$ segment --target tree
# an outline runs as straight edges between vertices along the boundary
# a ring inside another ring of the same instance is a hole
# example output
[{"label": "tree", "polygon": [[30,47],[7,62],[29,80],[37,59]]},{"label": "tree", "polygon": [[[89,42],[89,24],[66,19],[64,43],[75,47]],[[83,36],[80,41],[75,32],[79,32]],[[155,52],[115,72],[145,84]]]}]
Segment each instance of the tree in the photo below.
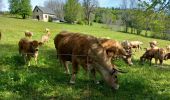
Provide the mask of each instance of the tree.
[{"label": "tree", "polygon": [[16,0],[9,0],[9,9],[11,14],[17,14],[21,15],[24,20],[27,16],[30,16],[32,11],[31,8],[30,0],[18,0],[20,1]]},{"label": "tree", "polygon": [[79,4],[78,0],[68,0],[65,5],[64,7],[65,15],[64,19],[69,23],[75,23],[73,22],[77,20],[78,12],[79,14],[80,2]]},{"label": "tree", "polygon": [[9,9],[11,14],[18,14],[19,12],[20,1],[19,3],[18,0],[9,0]]},{"label": "tree", "polygon": [[122,22],[125,27],[124,32],[128,33],[126,32],[128,32],[129,22],[130,18],[127,8],[127,3],[128,5],[127,0],[123,0],[122,3],[121,8],[122,10],[121,15],[120,19],[121,17]]},{"label": "tree", "polygon": [[170,4],[170,0],[149,0],[152,2],[147,2],[143,0],[137,0],[140,1],[143,5],[147,6],[146,10],[154,9],[155,10],[159,12],[160,11],[167,9],[169,9]]},{"label": "tree", "polygon": [[21,15],[24,20],[27,16],[30,16],[32,11],[31,8],[30,0],[21,0],[20,3],[21,1],[20,5],[19,9],[20,9],[19,15]]},{"label": "tree", "polygon": [[63,0],[48,0],[50,1],[45,1],[44,4],[44,6],[49,8],[54,11],[56,16],[58,17],[56,18],[59,18],[63,20],[64,20],[64,4]]},{"label": "tree", "polygon": [[83,7],[84,11],[85,19],[86,20],[88,25],[90,25],[92,19],[91,18],[92,13],[94,13],[95,9],[98,5],[98,1],[96,0],[83,0]]}]

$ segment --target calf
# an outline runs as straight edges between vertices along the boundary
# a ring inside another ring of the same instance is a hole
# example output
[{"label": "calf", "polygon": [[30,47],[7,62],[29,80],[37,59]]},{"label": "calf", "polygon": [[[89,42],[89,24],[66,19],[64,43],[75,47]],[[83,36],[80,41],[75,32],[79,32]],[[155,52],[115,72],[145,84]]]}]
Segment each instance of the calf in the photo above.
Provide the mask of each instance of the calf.
[{"label": "calf", "polygon": [[170,52],[170,45],[166,46],[167,53],[168,52]]},{"label": "calf", "polygon": [[157,47],[157,43],[158,45],[157,41],[153,40],[154,41],[149,42],[151,48],[153,48]]},{"label": "calf", "polygon": [[108,57],[110,60],[111,62],[111,59],[115,59],[115,58],[119,57],[123,58],[124,61],[130,65],[134,65],[133,64],[131,60],[131,51],[130,53],[128,48],[128,50],[123,47],[119,42],[114,40],[103,38],[99,38],[99,42],[100,41],[102,46],[105,48],[108,55]]},{"label": "calf", "polygon": [[137,41],[130,41],[130,44],[132,48],[135,48],[135,51],[141,49],[141,46],[139,46],[143,44],[143,42]]},{"label": "calf", "polygon": [[158,49],[151,49],[145,50],[147,51],[143,54],[144,55],[140,57],[140,60],[142,63],[148,59],[150,63],[151,66],[152,57],[153,58],[155,58],[155,64],[157,64],[158,59],[161,65],[163,64],[164,57],[166,52],[165,49],[161,48]]},{"label": "calf", "polygon": [[41,41],[43,43],[48,42],[50,38],[51,33],[50,33],[49,29],[46,29],[46,34],[42,36]]},{"label": "calf", "polygon": [[43,44],[42,43],[37,41],[38,40],[35,40],[31,41],[26,38],[22,38],[19,42],[18,44],[19,48],[19,54],[23,56],[24,58],[25,63],[29,64],[27,65],[30,66],[30,61],[32,56],[34,59],[36,64],[37,64],[37,60],[38,54],[39,46]]},{"label": "calf", "polygon": [[116,73],[119,72],[121,72],[114,68],[108,58],[108,56],[105,49],[102,47],[97,38],[96,38],[92,36],[76,33],[66,32],[67,31],[62,31],[54,38],[54,42],[57,52],[59,59],[64,63],[67,61],[71,61],[72,63],[72,76],[70,82],[71,83],[75,83],[75,78],[78,71],[78,65],[80,65],[86,70],[90,70],[93,75],[94,80],[95,78],[95,71],[97,71],[102,75],[104,79],[112,88],[117,89],[119,87]]},{"label": "calf", "polygon": [[25,31],[25,37],[31,38],[33,35],[33,33],[29,31]]}]

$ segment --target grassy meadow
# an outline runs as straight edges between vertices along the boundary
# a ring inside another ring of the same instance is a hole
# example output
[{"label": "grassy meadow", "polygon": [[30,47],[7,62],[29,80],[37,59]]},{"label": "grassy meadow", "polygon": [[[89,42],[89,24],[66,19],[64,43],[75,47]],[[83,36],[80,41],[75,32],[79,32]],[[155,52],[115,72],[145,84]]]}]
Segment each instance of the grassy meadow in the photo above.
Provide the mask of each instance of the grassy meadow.
[{"label": "grassy meadow", "polygon": [[[138,51],[133,55],[133,66],[129,66],[121,60],[118,60],[114,62],[119,68],[129,72],[118,76],[119,79],[120,89],[116,91],[112,91],[112,90],[107,84],[102,81],[99,85],[94,84],[91,79],[91,75],[85,73],[82,67],[77,75],[76,84],[74,85],[70,85],[69,82],[71,76],[64,73],[64,69],[59,62],[56,56],[56,51],[54,47],[53,39],[56,34],[61,31],[64,30],[75,32],[79,32],[93,35],[99,37],[109,37],[113,39],[118,41],[127,40],[138,40],[143,42],[142,48],[149,47],[148,41],[157,40],[159,47],[165,47],[166,45],[170,45],[170,41],[148,38],[132,34],[124,33],[109,30],[101,27],[104,25],[96,24],[92,26],[74,25],[58,23],[51,23],[32,20],[26,20],[11,18],[0,17],[0,30],[2,33],[2,39],[0,42],[0,99],[5,100],[56,100],[70,100],[74,99],[97,100],[166,100],[170,99],[170,61],[164,61],[164,66],[149,66],[149,63],[146,63],[142,66],[139,62],[139,58],[144,52],[144,50]],[[40,46],[39,56],[37,65],[36,66],[33,60],[29,69],[24,65],[23,60],[19,55],[18,50],[18,42],[21,38],[25,36],[23,31],[29,30],[34,32],[33,39],[40,40],[42,35],[44,34],[45,28],[50,28],[52,35],[50,40],[51,41],[41,47]],[[97,79],[102,80],[99,73]],[[154,63],[154,59],[152,62]]]}]

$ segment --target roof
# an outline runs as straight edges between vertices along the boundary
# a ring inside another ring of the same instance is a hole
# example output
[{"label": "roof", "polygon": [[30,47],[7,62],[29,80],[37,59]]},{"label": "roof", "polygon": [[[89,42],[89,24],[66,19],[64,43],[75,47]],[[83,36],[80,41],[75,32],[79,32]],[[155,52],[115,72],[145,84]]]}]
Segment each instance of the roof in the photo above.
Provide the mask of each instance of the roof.
[{"label": "roof", "polygon": [[37,6],[33,9],[35,10],[36,7],[40,9],[44,14],[50,14],[55,15],[54,11],[53,11],[49,8],[45,7]]}]

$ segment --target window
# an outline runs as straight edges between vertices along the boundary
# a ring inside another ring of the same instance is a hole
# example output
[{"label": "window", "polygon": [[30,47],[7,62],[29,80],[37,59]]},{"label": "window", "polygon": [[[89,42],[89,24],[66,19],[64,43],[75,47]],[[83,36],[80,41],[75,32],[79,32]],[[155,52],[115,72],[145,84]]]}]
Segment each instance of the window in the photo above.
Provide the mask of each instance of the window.
[{"label": "window", "polygon": [[37,11],[38,13],[38,10]]},{"label": "window", "polygon": [[45,18],[47,18],[47,15],[45,15]]}]

